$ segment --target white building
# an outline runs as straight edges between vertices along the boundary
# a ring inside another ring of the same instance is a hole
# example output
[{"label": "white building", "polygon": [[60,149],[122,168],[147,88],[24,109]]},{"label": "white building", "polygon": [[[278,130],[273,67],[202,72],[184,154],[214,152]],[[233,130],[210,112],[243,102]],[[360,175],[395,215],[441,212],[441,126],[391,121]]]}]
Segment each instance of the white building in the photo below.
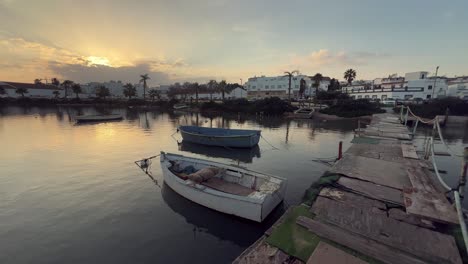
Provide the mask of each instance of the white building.
[{"label": "white building", "polygon": [[[230,93],[226,92],[224,98],[228,100],[233,99],[247,98],[247,91],[242,88],[238,87],[229,92]],[[205,93],[200,93],[198,94],[198,98],[202,100],[222,100],[222,93],[217,92],[212,94],[204,92]],[[191,94],[186,96],[187,100],[188,99],[192,98],[193,100],[196,98],[195,94]],[[179,94],[175,96],[177,99],[181,99],[185,97],[185,95]]]},{"label": "white building", "polygon": [[468,100],[468,77],[464,76],[466,77],[460,77],[449,80],[447,92],[447,96],[457,97],[466,100]]},{"label": "white building", "polygon": [[[289,77],[284,76],[268,77],[263,76],[259,77],[255,77],[249,78],[247,82],[244,85],[244,87],[247,91],[247,98],[258,99],[268,97],[279,97],[284,99],[288,98],[289,91]],[[305,80],[305,87],[304,96],[313,96],[315,93],[315,87],[311,87],[313,82],[311,76],[301,75],[291,77],[291,98],[299,98],[299,93],[301,80]],[[327,90],[330,83],[330,78],[324,77],[322,81],[319,86],[319,90]]]},{"label": "white building", "polygon": [[21,83],[17,82],[4,82],[0,81],[0,87],[4,90],[6,94],[0,96],[5,97],[10,97],[15,98],[22,97],[22,95],[16,93],[17,88],[22,88],[26,89],[27,93],[24,93],[24,97],[33,98],[51,98],[60,97],[64,96],[64,90],[60,87],[48,84]]},{"label": "white building", "polygon": [[378,78],[373,81],[372,85],[364,87],[362,86],[357,87],[352,85],[352,86],[343,87],[341,91],[348,93],[352,98],[359,99],[364,98],[385,100],[391,98],[397,100],[422,99],[422,100],[446,96],[447,88],[447,78],[443,77],[428,77],[428,72],[422,71],[416,72],[406,73],[404,79],[403,77],[391,76],[388,78]]}]

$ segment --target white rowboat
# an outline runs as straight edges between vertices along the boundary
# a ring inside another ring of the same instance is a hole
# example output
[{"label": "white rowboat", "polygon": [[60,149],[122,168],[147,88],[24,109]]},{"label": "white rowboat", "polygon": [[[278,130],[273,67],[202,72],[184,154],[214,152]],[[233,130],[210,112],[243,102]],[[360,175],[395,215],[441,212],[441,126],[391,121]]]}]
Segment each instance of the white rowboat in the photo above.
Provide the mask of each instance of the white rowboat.
[{"label": "white rowboat", "polygon": [[[259,222],[262,222],[283,199],[286,191],[286,180],[282,178],[253,171],[234,165],[229,165],[211,161],[188,157],[180,155],[161,152],[160,161],[165,183],[176,192],[188,199],[194,202],[220,212],[237,216]],[[175,162],[179,168],[186,168],[191,165],[197,171],[204,168],[213,167],[223,170],[212,178],[200,183],[197,183],[189,179],[185,179],[178,173],[173,170]]]}]

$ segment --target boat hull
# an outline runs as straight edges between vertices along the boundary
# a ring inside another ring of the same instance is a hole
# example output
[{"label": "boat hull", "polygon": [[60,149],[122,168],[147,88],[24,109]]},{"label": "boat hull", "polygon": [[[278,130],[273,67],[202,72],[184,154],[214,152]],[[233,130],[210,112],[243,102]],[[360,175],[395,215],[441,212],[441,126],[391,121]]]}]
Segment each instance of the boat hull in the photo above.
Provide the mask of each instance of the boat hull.
[{"label": "boat hull", "polygon": [[107,121],[120,120],[124,118],[120,115],[115,115],[99,116],[95,115],[97,116],[79,116],[75,118],[77,122],[92,122]]},{"label": "boat hull", "polygon": [[183,128],[179,128],[184,141],[200,144],[212,146],[230,147],[237,148],[250,148],[256,146],[259,142],[261,135],[261,131],[253,131],[249,134],[245,135],[238,135],[220,136],[212,134],[195,133],[187,131],[186,132]]},{"label": "boat hull", "polygon": [[[258,200],[248,197],[241,197],[234,195],[217,191],[209,188],[202,185],[194,184],[189,181],[185,181],[174,175],[164,164],[165,160],[162,154],[161,159],[161,166],[165,182],[169,187],[182,196],[194,202],[209,208],[226,214],[233,215],[261,223],[283,199],[286,190],[286,186],[284,182],[282,182],[279,189],[273,194],[266,196],[264,200]],[[214,166],[219,166],[220,163],[209,162]],[[234,168],[226,164],[224,168]]]}]

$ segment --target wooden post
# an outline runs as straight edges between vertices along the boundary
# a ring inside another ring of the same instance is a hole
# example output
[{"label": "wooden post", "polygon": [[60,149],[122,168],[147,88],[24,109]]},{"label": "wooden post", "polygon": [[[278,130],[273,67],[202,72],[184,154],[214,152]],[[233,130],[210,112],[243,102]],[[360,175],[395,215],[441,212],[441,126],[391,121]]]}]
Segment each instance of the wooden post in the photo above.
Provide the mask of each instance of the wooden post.
[{"label": "wooden post", "polygon": [[360,136],[361,129],[360,126],[361,128],[360,123],[360,119],[358,119],[358,136]]},{"label": "wooden post", "polygon": [[400,120],[402,124],[403,121],[403,105],[401,105],[400,108]]},{"label": "wooden post", "polygon": [[338,160],[341,160],[342,158],[342,146],[343,142],[341,140],[339,143],[338,156]]},{"label": "wooden post", "polygon": [[459,181],[459,193],[462,200],[464,197],[464,193],[466,182],[467,175],[468,159],[468,147],[465,147],[463,157],[461,173]]},{"label": "wooden post", "polygon": [[442,126],[445,126],[447,122],[449,114],[449,109],[448,106],[445,112],[445,118],[443,122]]},{"label": "wooden post", "polygon": [[404,125],[406,126],[407,125],[409,110],[408,106],[407,109],[405,116],[405,120]]},{"label": "wooden post", "polygon": [[417,127],[419,122],[419,118],[418,120],[417,118],[413,129],[412,137],[414,138],[414,137],[416,133]]}]

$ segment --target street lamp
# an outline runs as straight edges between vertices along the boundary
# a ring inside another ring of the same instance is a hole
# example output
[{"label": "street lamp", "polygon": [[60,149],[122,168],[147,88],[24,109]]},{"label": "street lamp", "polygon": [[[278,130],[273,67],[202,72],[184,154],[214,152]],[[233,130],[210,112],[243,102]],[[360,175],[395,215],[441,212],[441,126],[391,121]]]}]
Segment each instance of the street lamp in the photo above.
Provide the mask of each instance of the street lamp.
[{"label": "street lamp", "polygon": [[434,83],[432,91],[431,99],[434,99],[434,92],[436,88],[436,83],[437,77],[439,66],[438,67],[437,65],[436,70],[435,76]]}]

